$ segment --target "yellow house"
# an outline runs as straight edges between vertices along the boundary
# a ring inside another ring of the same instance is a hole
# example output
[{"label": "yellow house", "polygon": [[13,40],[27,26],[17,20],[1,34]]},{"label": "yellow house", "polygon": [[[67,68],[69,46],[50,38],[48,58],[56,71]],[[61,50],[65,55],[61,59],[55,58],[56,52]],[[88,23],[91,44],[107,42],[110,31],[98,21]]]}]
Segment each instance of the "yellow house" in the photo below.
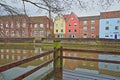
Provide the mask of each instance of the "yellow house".
[{"label": "yellow house", "polygon": [[59,15],[55,17],[54,24],[54,32],[55,38],[65,38],[65,20],[62,14],[57,14]]}]

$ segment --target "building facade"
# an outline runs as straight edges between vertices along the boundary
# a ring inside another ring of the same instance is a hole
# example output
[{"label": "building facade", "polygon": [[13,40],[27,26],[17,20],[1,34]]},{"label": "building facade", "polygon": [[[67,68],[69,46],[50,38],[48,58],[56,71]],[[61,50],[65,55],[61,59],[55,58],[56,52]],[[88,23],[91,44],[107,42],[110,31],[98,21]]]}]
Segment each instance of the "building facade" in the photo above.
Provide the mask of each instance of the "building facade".
[{"label": "building facade", "polygon": [[29,32],[28,34],[29,26],[28,28],[29,24],[28,16],[24,15],[20,14],[22,15],[12,15],[4,16],[0,16],[0,27],[1,33],[0,34],[1,36],[0,37],[15,38],[26,38],[30,37]]},{"label": "building facade", "polygon": [[66,27],[65,23],[66,23],[64,18],[62,14],[59,14],[59,15],[55,17],[54,26],[54,30],[55,38],[65,38],[65,33],[66,29],[65,25]]},{"label": "building facade", "polygon": [[99,22],[100,16],[90,16],[86,17],[79,17],[80,23],[80,38],[97,38],[99,34]]},{"label": "building facade", "polygon": [[99,38],[112,39],[120,39],[120,11],[112,11],[110,12],[102,12],[100,15],[100,25],[99,34]]},{"label": "building facade", "polygon": [[0,16],[0,38],[6,38],[4,37],[9,38],[36,38],[34,39],[38,40],[42,38],[47,38],[54,37],[54,32],[53,34],[54,27],[53,27],[54,25],[52,19],[50,19],[46,16],[42,16],[30,17],[27,16],[22,14],[23,15],[12,15],[4,16]]},{"label": "building facade", "polygon": [[49,38],[54,37],[54,31],[53,33],[54,29],[54,24],[52,20],[53,19],[50,19],[46,16],[32,16],[34,17],[29,17],[30,19],[30,35],[34,37],[35,37],[36,40],[38,40],[42,38]]},{"label": "building facade", "polygon": [[72,12],[66,19],[66,38],[79,38],[80,31],[79,24],[79,20],[77,16]]}]

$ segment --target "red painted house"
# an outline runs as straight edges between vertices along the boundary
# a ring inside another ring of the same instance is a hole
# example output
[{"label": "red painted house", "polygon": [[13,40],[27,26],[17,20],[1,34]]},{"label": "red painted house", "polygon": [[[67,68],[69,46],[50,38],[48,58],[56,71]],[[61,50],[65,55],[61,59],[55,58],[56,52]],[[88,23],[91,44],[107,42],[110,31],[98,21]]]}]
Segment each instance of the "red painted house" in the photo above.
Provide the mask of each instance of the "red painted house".
[{"label": "red painted house", "polygon": [[66,21],[66,38],[79,38],[80,29],[79,26],[79,20],[77,16],[72,12],[67,18]]}]

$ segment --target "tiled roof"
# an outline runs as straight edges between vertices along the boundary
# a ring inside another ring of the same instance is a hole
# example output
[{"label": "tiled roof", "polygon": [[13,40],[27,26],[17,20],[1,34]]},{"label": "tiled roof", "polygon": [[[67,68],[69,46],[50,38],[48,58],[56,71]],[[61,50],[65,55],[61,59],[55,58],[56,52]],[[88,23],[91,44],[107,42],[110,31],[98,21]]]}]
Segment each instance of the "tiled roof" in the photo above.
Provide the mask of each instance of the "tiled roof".
[{"label": "tiled roof", "polygon": [[108,18],[120,18],[120,11],[111,11],[109,12],[101,12],[100,14],[101,16],[100,17],[101,19]]},{"label": "tiled roof", "polygon": [[66,20],[67,19],[69,15],[63,15],[63,18]]},{"label": "tiled roof", "polygon": [[19,20],[21,16],[21,19],[28,19],[28,16],[24,14],[19,14],[17,15],[10,15],[0,16],[0,20],[1,19],[4,21],[13,20],[11,19],[18,20]]},{"label": "tiled roof", "polygon": [[100,19],[100,16],[88,16],[84,17],[78,17],[79,20],[91,20]]},{"label": "tiled roof", "polygon": [[46,23],[46,21],[47,19],[53,21],[46,16],[35,16],[33,17],[28,17],[30,18],[30,22],[35,23],[43,23],[41,24]]}]

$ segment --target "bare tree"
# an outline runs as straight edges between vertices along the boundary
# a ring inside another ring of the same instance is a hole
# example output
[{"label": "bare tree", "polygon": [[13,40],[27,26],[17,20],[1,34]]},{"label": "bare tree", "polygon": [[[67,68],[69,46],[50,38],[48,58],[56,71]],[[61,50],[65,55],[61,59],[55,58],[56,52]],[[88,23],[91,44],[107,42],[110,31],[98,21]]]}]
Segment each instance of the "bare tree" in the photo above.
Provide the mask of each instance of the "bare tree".
[{"label": "bare tree", "polygon": [[[114,3],[120,3],[120,0],[77,0],[75,1],[79,3],[79,8],[82,9],[86,10],[90,8],[92,9],[97,8],[98,9],[101,8],[102,10],[106,10],[110,8],[112,6],[113,6]],[[98,8],[98,7],[99,7],[100,8]]]},{"label": "bare tree", "polygon": [[[27,2],[30,3],[39,8],[45,10],[49,12],[49,17],[51,17],[51,12],[54,13],[58,13],[62,11],[67,10],[70,8],[70,3],[72,3],[68,1],[70,0],[38,0],[34,1],[28,0],[23,0],[23,2]],[[25,3],[24,4],[25,6]]]},{"label": "bare tree", "polygon": [[19,12],[16,7],[12,7],[12,6],[5,4],[7,3],[6,0],[0,0],[0,13],[3,14],[18,14]]},{"label": "bare tree", "polygon": [[[98,6],[97,5],[104,9],[106,9],[110,7],[114,2],[118,2],[119,4],[120,0],[0,0],[0,12],[6,11],[7,13],[12,14],[20,13],[20,9],[17,9],[14,5],[14,7],[5,3],[9,2],[7,1],[17,1],[15,2],[19,3],[19,1],[23,1],[22,6],[24,12],[27,13],[26,8],[26,3],[29,3],[37,7],[42,10],[45,10],[49,12],[49,16],[51,17],[51,13],[58,13],[63,11],[70,10],[72,6],[73,7],[77,6],[80,8],[78,9],[87,10],[87,8],[92,8],[90,7],[94,8],[94,6]],[[79,5],[76,5],[77,4]]]}]

